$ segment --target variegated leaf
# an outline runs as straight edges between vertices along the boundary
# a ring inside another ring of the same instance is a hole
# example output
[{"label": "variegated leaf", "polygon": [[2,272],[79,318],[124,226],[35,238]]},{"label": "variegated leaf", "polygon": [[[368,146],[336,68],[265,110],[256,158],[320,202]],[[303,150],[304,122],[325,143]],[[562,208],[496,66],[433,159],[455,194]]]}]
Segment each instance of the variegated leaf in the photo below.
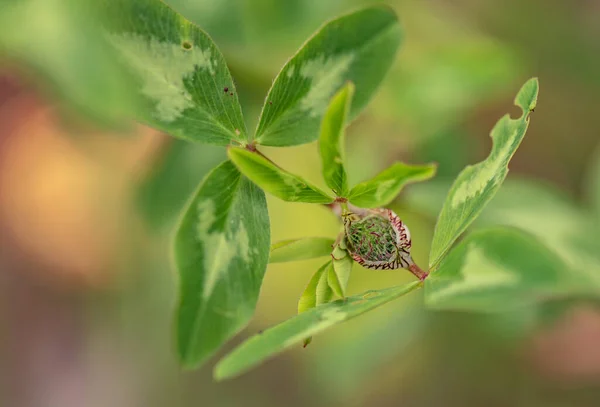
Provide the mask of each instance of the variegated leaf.
[{"label": "variegated leaf", "polygon": [[498,121],[491,133],[493,144],[492,150],[487,159],[475,165],[466,167],[459,175],[450,189],[436,224],[429,260],[430,268],[435,269],[445,254],[456,240],[475,219],[499,189],[507,175],[509,162],[519,146],[526,132],[529,122],[529,115],[536,106],[538,91],[538,81],[534,78],[524,84],[515,99],[515,104],[521,108],[522,114],[520,118],[512,120],[508,114]]}]

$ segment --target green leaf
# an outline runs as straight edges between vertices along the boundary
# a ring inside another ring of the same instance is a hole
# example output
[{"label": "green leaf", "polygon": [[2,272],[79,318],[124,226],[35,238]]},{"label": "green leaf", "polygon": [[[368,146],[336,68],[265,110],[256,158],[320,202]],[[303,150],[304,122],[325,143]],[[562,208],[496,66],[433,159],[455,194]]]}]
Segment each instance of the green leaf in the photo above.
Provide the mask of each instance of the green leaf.
[{"label": "green leaf", "polygon": [[244,327],[253,314],[268,259],[270,226],[265,197],[263,192],[240,174],[231,162],[227,161],[217,167],[204,179],[185,213],[174,240],[174,259],[180,279],[178,305],[176,315],[177,350],[183,365],[189,368],[196,367],[214,353],[221,345]]},{"label": "green leaf", "polygon": [[394,11],[386,6],[373,6],[335,19],[324,25],[286,64],[275,80],[264,105],[256,132],[256,140],[259,144],[273,146],[287,146],[307,143],[315,140],[318,136],[320,123],[331,98],[345,82],[352,81],[356,87],[356,92],[350,111],[350,119],[356,117],[369,101],[393,62],[401,39],[401,29]]},{"label": "green leaf", "polygon": [[[305,312],[320,305],[325,304],[331,301],[334,295],[334,292],[328,281],[330,275],[333,271],[333,267],[330,261],[324,265],[314,274],[302,295],[298,303],[298,314]],[[312,342],[312,336],[304,338],[303,345],[305,347]]]},{"label": "green leaf", "polygon": [[273,195],[285,201],[292,202],[319,203],[330,203],[334,200],[324,192],[300,177],[290,173],[279,167],[267,158],[257,152],[253,152],[246,149],[230,147],[228,150],[229,157],[243,174],[255,183],[261,188]]},{"label": "green leaf", "polygon": [[327,282],[327,277],[330,269],[332,269],[331,261],[329,261],[320,268],[312,277],[309,283],[305,289],[298,303],[298,314],[305,312],[319,305],[327,303],[333,298],[333,292]]},{"label": "green leaf", "polygon": [[[347,389],[362,389],[365,385],[369,386],[380,379],[376,373],[385,371],[390,365],[390,360],[403,360],[402,371],[408,371],[410,362],[406,363],[404,357],[411,354],[427,335],[426,328],[432,325],[440,327],[439,320],[433,325],[430,316],[434,313],[426,311],[422,304],[422,300],[417,295],[396,301],[385,310],[370,318],[364,318],[358,323],[338,328],[328,339],[312,350],[306,361],[306,370],[311,373],[311,381],[316,386],[315,390],[323,393],[336,400],[348,400],[348,396],[353,397],[355,393]],[[356,338],[356,340],[345,340],[348,338]],[[417,367],[419,362],[417,357]]]},{"label": "green leaf", "polygon": [[[561,258],[571,272],[577,275],[581,283],[581,293],[594,295],[600,291],[600,246],[596,224],[590,221],[590,214],[570,197],[553,185],[537,180],[512,177],[506,180],[493,199],[485,208],[471,227],[510,226],[518,228],[536,237],[543,244]],[[445,193],[450,187],[444,182],[430,182],[413,187],[407,195],[409,206],[428,216],[435,216],[441,208]]]},{"label": "green leaf", "polygon": [[136,80],[138,90],[145,100],[144,106],[138,113],[138,120],[180,138],[217,145],[228,145],[231,141],[246,142],[246,130],[235,86],[223,56],[208,35],[161,1],[157,0],[103,0],[112,20],[107,29],[107,39],[119,51],[122,60]]},{"label": "green leaf", "polygon": [[575,286],[576,275],[569,276],[566,271],[567,267],[562,260],[534,237],[517,229],[505,227],[498,227],[477,232],[470,235],[446,256],[437,271],[429,276],[425,282],[425,294],[426,304],[433,308],[482,312],[495,312],[506,311],[566,294]]},{"label": "green leaf", "polygon": [[344,299],[346,295],[346,290],[352,267],[353,263],[353,259],[348,255],[347,255],[339,259],[333,259],[332,262],[333,267],[330,270],[328,276],[328,282],[330,286],[333,290],[336,295]]},{"label": "green leaf", "polygon": [[502,225],[516,227],[533,235],[563,261],[580,282],[581,292],[594,295],[600,292],[600,245],[597,224],[590,220],[590,213],[557,187],[537,180],[513,179],[507,180],[494,199],[484,210],[476,223],[480,225]]},{"label": "green leaf", "polygon": [[408,284],[381,290],[368,291],[362,294],[335,301],[309,310],[278,325],[250,338],[235,349],[218,363],[213,374],[218,381],[236,376],[246,371],[267,359],[293,346],[300,344],[306,338],[324,331],[330,327],[361,315],[410,292],[421,286],[422,282],[413,282]]},{"label": "green leaf", "polygon": [[522,116],[518,119],[513,119],[507,114],[498,121],[491,133],[493,144],[492,150],[487,159],[475,165],[466,167],[457,177],[448,194],[436,225],[430,255],[430,268],[434,269],[439,263],[455,241],[475,219],[499,189],[508,172],[508,164],[525,135],[529,122],[529,113],[535,109],[538,93],[538,80],[534,77],[524,84],[515,99],[515,104],[522,109]]},{"label": "green leaf", "polygon": [[221,147],[198,144],[169,137],[165,139],[166,143],[154,159],[151,167],[141,180],[136,193],[138,208],[146,221],[155,231],[163,228],[173,226],[189,198],[205,175],[214,167],[226,159],[225,150]]},{"label": "green leaf", "polygon": [[372,208],[383,207],[389,204],[400,192],[405,184],[422,181],[432,178],[435,174],[436,170],[436,164],[422,165],[409,165],[399,162],[397,162],[377,175],[373,179],[361,183],[352,188],[349,195],[349,201],[354,205],[365,208]]},{"label": "green leaf", "polygon": [[277,263],[304,260],[328,256],[331,254],[332,247],[335,242],[333,239],[320,237],[309,237],[311,238],[292,239],[278,242],[272,245],[271,248],[270,263]]},{"label": "green leaf", "polygon": [[347,176],[344,161],[344,131],[355,87],[352,83],[348,83],[332,99],[326,112],[322,123],[319,141],[320,153],[322,161],[323,175],[325,181],[330,188],[340,197],[346,197],[348,193],[348,189]]},{"label": "green leaf", "polygon": [[[133,111],[137,101],[132,95],[127,76],[116,61],[117,54],[106,43],[100,24],[102,20],[102,10],[95,2],[76,0],[0,0],[0,59],[4,62],[16,61],[15,71],[24,76],[28,85],[43,82],[42,91],[51,90],[51,95],[66,101],[80,113],[84,113],[88,117],[109,124],[115,124]],[[22,69],[21,64],[33,69]]]}]

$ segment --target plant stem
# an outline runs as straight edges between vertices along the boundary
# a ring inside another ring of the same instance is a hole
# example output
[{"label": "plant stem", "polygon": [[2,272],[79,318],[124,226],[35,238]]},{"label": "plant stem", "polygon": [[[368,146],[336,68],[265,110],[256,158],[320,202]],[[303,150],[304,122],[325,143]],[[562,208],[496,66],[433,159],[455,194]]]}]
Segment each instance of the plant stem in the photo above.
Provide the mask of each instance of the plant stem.
[{"label": "plant stem", "polygon": [[421,281],[423,281],[428,277],[429,273],[423,270],[417,265],[414,263],[409,266],[408,270],[414,275]]},{"label": "plant stem", "polygon": [[348,206],[347,202],[341,202],[340,204],[342,209],[342,213],[343,215],[347,214],[349,210],[348,211]]}]

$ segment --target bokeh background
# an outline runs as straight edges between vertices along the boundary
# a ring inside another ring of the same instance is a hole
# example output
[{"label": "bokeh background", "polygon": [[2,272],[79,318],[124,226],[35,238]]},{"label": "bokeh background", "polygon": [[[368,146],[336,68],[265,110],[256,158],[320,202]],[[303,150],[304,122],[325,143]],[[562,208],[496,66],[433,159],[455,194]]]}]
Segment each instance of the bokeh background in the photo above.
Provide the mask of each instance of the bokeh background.
[{"label": "bokeh background", "polygon": [[[172,315],[177,283],[169,260],[169,241],[177,214],[206,172],[224,158],[224,149],[181,142],[123,118],[132,99],[95,24],[102,10],[90,11],[85,2],[73,0],[0,0],[0,406],[12,407],[305,406],[600,406],[600,315],[593,300],[569,300],[498,316],[424,311],[419,292],[317,336],[307,349],[292,349],[237,379],[214,384],[210,371],[217,358],[247,336],[295,315],[297,299],[321,260],[269,266],[253,323],[196,373],[180,371],[172,349]],[[483,159],[491,147],[488,131],[503,113],[519,114],[511,99],[530,76],[540,77],[540,97],[530,129],[511,165],[509,179],[482,223],[502,223],[515,212],[528,230],[551,237],[557,218],[568,228],[572,221],[593,224],[593,168],[598,167],[600,136],[600,2],[596,0],[505,0],[501,2],[473,0],[389,0],[404,24],[405,38],[398,59],[371,105],[349,128],[347,146],[351,181],[366,179],[397,159],[412,163],[439,162],[439,175],[432,183],[407,187],[393,207],[411,228],[416,261],[425,265],[437,209],[453,177],[467,164]],[[327,19],[370,2],[362,0],[167,0],[175,9],[207,31],[224,53],[237,84],[249,128],[253,128],[272,78],[305,39]],[[273,240],[307,236],[335,236],[339,228],[336,218],[316,205],[288,204],[269,198]],[[263,150],[275,161],[323,186],[315,143],[293,148]],[[350,283],[351,294],[410,281],[408,272],[366,271],[356,265]],[[600,265],[600,249],[592,252]]]}]

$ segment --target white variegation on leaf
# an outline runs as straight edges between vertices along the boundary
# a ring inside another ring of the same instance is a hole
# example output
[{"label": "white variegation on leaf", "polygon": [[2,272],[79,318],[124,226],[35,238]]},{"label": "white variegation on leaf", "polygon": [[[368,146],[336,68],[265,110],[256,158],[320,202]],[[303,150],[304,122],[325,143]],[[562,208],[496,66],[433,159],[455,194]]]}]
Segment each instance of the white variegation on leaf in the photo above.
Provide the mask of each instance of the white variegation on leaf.
[{"label": "white variegation on leaf", "polygon": [[505,115],[496,124],[491,133],[493,144],[492,150],[487,159],[475,165],[465,168],[459,175],[450,189],[436,225],[430,255],[429,263],[432,270],[437,267],[445,254],[456,240],[477,217],[486,205],[493,197],[506,177],[508,170],[508,164],[523,139],[529,124],[529,114],[535,109],[538,93],[538,81],[534,78],[525,83],[515,99],[515,104],[521,108],[523,114],[517,119],[511,119],[509,115]]},{"label": "white variegation on leaf", "polygon": [[354,296],[312,308],[278,325],[248,339],[220,361],[215,368],[214,375],[217,380],[227,379],[238,375],[286,349],[300,344],[307,338],[320,333],[333,326],[361,315],[391,301],[399,298],[420,287],[423,283],[416,281],[408,284],[381,290],[370,291]]},{"label": "white variegation on leaf", "polygon": [[354,118],[365,107],[392,64],[401,39],[401,32],[398,19],[393,10],[386,6],[372,6],[337,18],[324,25],[287,63],[276,78],[267,96],[256,131],[256,144],[272,146],[287,146],[303,144],[313,141],[319,136],[319,127],[331,98],[346,82],[351,81],[356,87],[356,93],[349,111],[349,119]]},{"label": "white variegation on leaf", "polygon": [[268,259],[269,243],[269,221],[264,193],[240,174],[231,162],[226,161],[211,172],[203,181],[184,214],[176,234],[174,244],[174,260],[180,280],[179,289],[179,302],[176,313],[177,329],[177,348],[182,364],[187,367],[196,367],[211,355],[227,340],[245,326],[253,314]]},{"label": "white variegation on leaf", "polygon": [[128,72],[143,102],[136,112],[136,119],[181,139],[225,146],[231,143],[244,144],[249,141],[235,85],[223,56],[207,34],[160,0],[99,0],[109,17],[105,26],[107,42],[120,54],[120,61]]},{"label": "white variegation on leaf", "polygon": [[427,306],[438,309],[463,310],[477,312],[503,312],[555,298],[562,298],[574,292],[578,285],[577,276],[572,274],[563,260],[546,247],[534,236],[514,228],[498,227],[476,232],[470,235],[446,256],[435,273],[431,274],[425,282],[425,298]]},{"label": "white variegation on leaf", "polygon": [[300,67],[299,72],[301,77],[310,81],[310,90],[300,101],[300,106],[311,117],[321,117],[329,102],[331,95],[337,91],[344,82],[344,79],[354,57],[352,53],[333,56],[322,55],[314,59],[304,62]]},{"label": "white variegation on leaf", "polygon": [[215,70],[210,49],[204,50],[200,49],[186,50],[179,44],[165,42],[135,34],[125,33],[120,35],[116,34],[107,34],[108,39],[122,55],[141,82],[141,93],[155,103],[155,110],[151,113],[154,118],[166,124],[174,121],[181,117],[186,109],[194,107],[194,103],[191,93],[185,86],[184,79],[192,75],[198,70],[205,70],[206,75],[215,75]]}]

